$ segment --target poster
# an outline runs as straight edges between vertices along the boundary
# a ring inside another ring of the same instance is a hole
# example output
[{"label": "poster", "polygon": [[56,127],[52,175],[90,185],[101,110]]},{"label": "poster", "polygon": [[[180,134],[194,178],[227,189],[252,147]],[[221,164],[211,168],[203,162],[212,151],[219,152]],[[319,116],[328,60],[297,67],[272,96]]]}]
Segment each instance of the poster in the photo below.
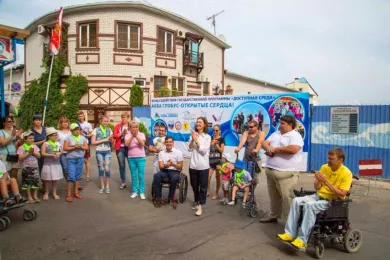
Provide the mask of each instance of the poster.
[{"label": "poster", "polygon": [[[297,126],[295,130],[301,134],[304,140],[302,171],[306,171],[309,145],[309,94],[300,92],[297,93],[253,94],[249,95],[182,97],[154,98],[151,102],[151,132],[152,138],[158,135],[158,129],[161,124],[166,126],[168,135],[173,137],[175,141],[175,147],[179,149],[187,156],[189,156],[188,145],[188,141],[190,137],[190,129],[194,129],[197,117],[206,117],[209,124],[209,134],[212,135],[212,127],[216,124],[220,125],[222,133],[226,146],[225,151],[233,155],[233,151],[238,145],[243,132],[248,130],[248,122],[254,120],[258,122],[261,130],[265,132],[267,138],[278,129],[280,118],[284,115],[293,115],[297,120]],[[261,154],[263,161],[266,160],[266,156]],[[238,156],[242,158],[243,148]]]}]

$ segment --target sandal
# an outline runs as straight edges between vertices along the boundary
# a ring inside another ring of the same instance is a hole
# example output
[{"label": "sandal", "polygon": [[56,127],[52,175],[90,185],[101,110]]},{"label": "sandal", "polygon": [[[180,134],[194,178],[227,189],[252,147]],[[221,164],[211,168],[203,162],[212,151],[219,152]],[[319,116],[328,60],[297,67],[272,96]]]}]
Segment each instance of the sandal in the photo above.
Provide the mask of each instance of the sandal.
[{"label": "sandal", "polygon": [[44,195],[42,198],[42,200],[46,200],[45,201],[49,200],[49,196],[48,195]]},{"label": "sandal", "polygon": [[120,185],[120,189],[123,190],[127,187],[127,184],[123,183]]},{"label": "sandal", "polygon": [[23,203],[24,201],[23,202],[23,197],[19,194],[15,196],[15,200],[17,204]]},{"label": "sandal", "polygon": [[37,198],[38,199],[34,199],[36,203],[40,203],[41,201],[41,200]]},{"label": "sandal", "polygon": [[34,200],[28,200],[28,203],[31,204],[35,204],[37,202]]},{"label": "sandal", "polygon": [[70,197],[66,197],[66,202],[73,202],[73,201],[72,197],[68,196]]},{"label": "sandal", "polygon": [[212,198],[212,200],[216,200],[219,199],[219,196],[214,195]]},{"label": "sandal", "polygon": [[86,177],[85,181],[88,182],[92,181],[90,180],[92,179],[88,176],[89,177]]},{"label": "sandal", "polygon": [[76,193],[75,195],[74,193],[74,197],[78,199],[82,199],[82,196],[81,195]]}]

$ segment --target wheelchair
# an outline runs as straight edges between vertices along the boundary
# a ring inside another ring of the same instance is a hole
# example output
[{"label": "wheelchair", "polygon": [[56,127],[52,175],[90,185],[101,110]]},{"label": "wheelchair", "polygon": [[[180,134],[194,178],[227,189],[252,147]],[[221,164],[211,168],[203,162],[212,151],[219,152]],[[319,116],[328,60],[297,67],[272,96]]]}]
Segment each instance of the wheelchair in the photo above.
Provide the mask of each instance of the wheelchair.
[{"label": "wheelchair", "polygon": [[[179,200],[175,199],[175,196],[176,192],[174,192],[172,200],[172,205],[175,210],[176,208],[178,203],[182,204],[186,201],[188,189],[188,177],[182,172],[179,173],[180,177],[180,181],[177,184],[177,185],[176,189],[179,190]],[[156,186],[153,179],[151,192],[153,204],[156,206]],[[169,190],[171,183],[170,179],[167,177],[161,180],[161,184],[162,188],[166,188]]]},{"label": "wheelchair", "polygon": [[[248,199],[246,203],[246,207],[245,208],[249,217],[256,218],[258,217],[258,212],[256,200],[255,196],[253,190],[254,192],[255,185],[253,179],[250,186],[249,185],[249,190]],[[255,171],[254,162],[252,161],[245,161],[246,166],[246,170],[251,174],[252,180],[254,176],[254,169]],[[232,191],[234,186],[235,174],[235,170],[232,170],[232,175],[229,184],[229,189],[230,199],[231,201]],[[238,200],[243,200],[244,196],[244,191],[243,189],[239,189],[236,194],[235,200],[234,202],[236,206]]]},{"label": "wheelchair", "polygon": [[[315,256],[318,260],[323,257],[325,250],[323,241],[326,239],[330,239],[330,243],[334,245],[338,244],[342,244],[346,252],[351,253],[357,252],[361,248],[363,241],[362,232],[357,229],[351,228],[349,218],[349,203],[353,202],[349,198],[349,192],[345,200],[336,200],[331,202],[331,206],[325,211],[319,212],[316,217],[316,222],[312,229],[309,241],[313,242],[315,249]],[[300,191],[294,189],[295,196],[300,197],[317,193],[313,190],[303,190],[302,187]],[[303,214],[301,214],[298,224],[299,228],[302,221]],[[353,176],[355,180],[360,178]],[[301,213],[302,211],[302,205],[301,207]]]}]

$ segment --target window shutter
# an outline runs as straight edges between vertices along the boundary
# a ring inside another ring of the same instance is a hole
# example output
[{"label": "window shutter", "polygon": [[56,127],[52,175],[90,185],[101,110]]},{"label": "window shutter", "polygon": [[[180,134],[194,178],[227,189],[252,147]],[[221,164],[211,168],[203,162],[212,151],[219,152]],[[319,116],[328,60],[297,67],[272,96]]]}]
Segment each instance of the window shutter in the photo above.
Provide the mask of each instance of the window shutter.
[{"label": "window shutter", "polygon": [[83,26],[80,26],[81,32],[80,47],[87,47],[87,27],[89,26],[85,25],[81,25]]},{"label": "window shutter", "polygon": [[173,52],[173,47],[172,49],[173,43],[172,45],[173,41],[173,37],[172,33],[167,32],[166,34],[167,34],[166,50],[166,52],[171,53]]}]

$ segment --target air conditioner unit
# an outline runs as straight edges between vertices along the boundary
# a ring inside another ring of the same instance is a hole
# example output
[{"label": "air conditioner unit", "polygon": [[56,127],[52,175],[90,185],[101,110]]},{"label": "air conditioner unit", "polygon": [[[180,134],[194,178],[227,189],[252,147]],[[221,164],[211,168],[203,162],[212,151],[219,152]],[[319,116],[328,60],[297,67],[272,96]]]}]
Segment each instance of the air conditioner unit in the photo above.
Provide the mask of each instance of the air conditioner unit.
[{"label": "air conditioner unit", "polygon": [[70,67],[69,66],[65,66],[64,69],[63,74],[61,75],[66,76],[70,76]]},{"label": "air conditioner unit", "polygon": [[43,35],[43,36],[47,35],[47,32],[44,26],[42,25],[38,25],[38,34]]},{"label": "air conditioner unit", "polygon": [[179,30],[177,30],[176,33],[176,37],[179,38],[184,39],[185,37],[185,35],[183,31]]},{"label": "air conditioner unit", "polygon": [[205,82],[206,80],[205,81],[205,76],[203,75],[198,75],[198,81],[201,82]]}]

